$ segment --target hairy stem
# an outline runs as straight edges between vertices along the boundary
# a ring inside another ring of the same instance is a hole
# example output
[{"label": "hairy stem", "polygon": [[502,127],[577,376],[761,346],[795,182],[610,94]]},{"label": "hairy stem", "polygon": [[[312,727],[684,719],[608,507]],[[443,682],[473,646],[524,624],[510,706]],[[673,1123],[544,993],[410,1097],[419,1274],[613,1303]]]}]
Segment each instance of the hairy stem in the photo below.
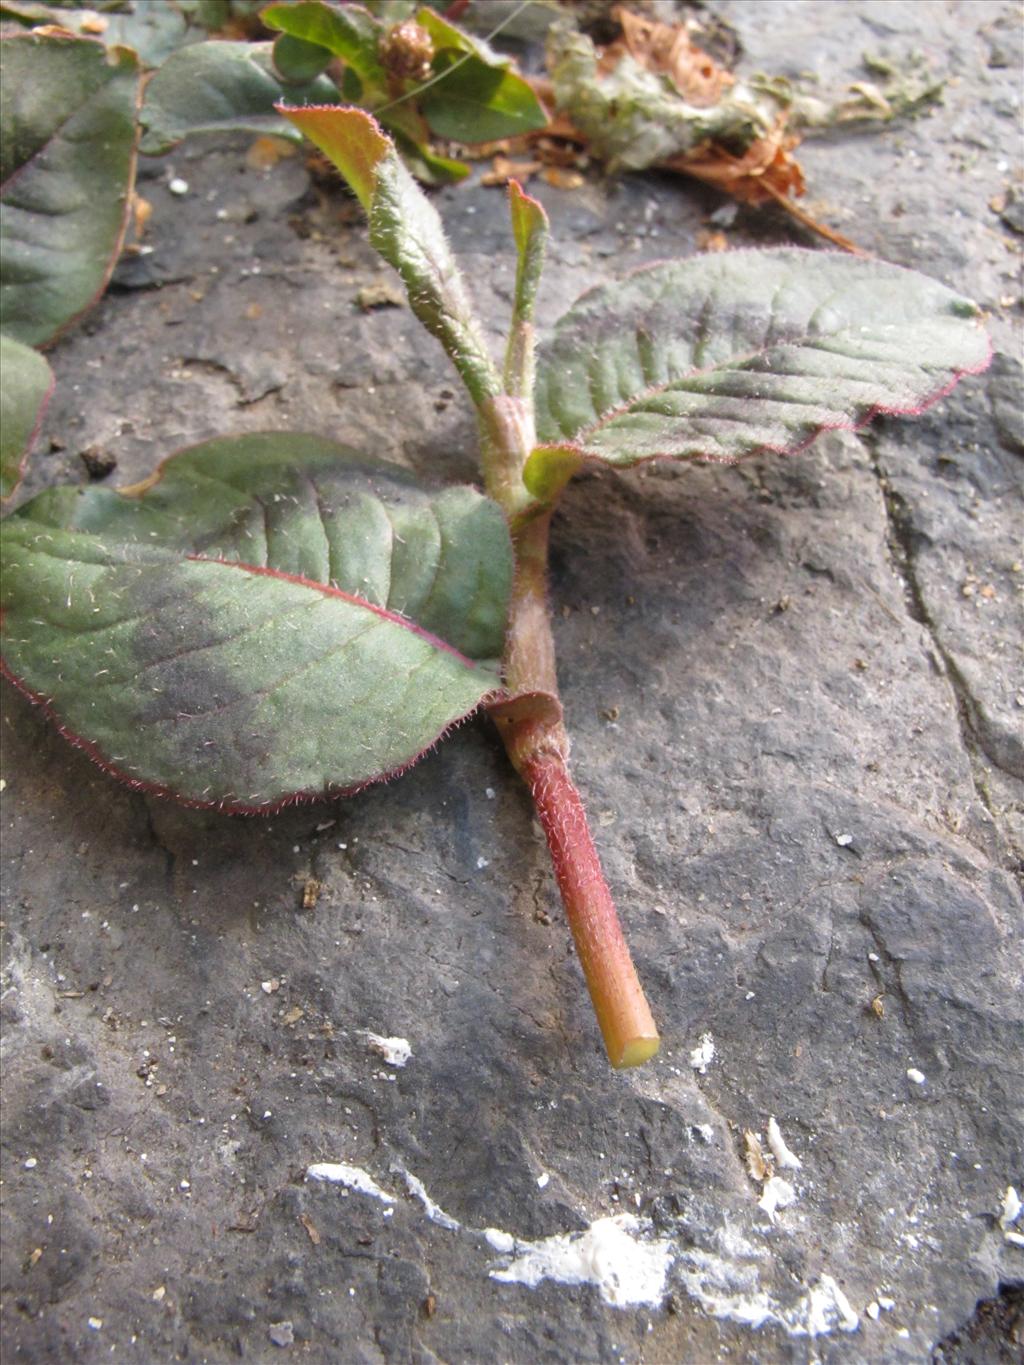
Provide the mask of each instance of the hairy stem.
[{"label": "hairy stem", "polygon": [[530,788],[550,849],[555,874],[608,1056],[614,1067],[637,1066],[657,1052],[659,1036],[638,979],[591,836],[583,804],[568,771],[569,740],[562,721],[547,598],[547,560],[549,511],[522,524],[514,536],[517,566],[504,663],[510,701],[491,708],[512,762]]}]

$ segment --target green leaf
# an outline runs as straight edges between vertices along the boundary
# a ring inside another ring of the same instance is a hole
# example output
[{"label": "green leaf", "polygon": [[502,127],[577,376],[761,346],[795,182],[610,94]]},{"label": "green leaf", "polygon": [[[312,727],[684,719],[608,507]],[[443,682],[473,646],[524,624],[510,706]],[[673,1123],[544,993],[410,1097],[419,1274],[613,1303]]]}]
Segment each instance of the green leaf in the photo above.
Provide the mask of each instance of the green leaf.
[{"label": "green leaf", "polygon": [[517,267],[514,310],[517,317],[527,321],[532,321],[537,293],[542,272],[549,228],[548,217],[542,205],[524,191],[518,181],[512,179],[509,184],[509,205],[514,239],[517,250]]},{"label": "green leaf", "polygon": [[38,352],[8,336],[0,335],[0,498],[8,499],[20,483],[26,458],[54,385],[54,379],[48,363]]},{"label": "green leaf", "polygon": [[623,466],[659,456],[732,461],[763,451],[788,452],[804,446],[825,429],[859,427],[877,413],[914,413],[943,396],[963,374],[985,369],[991,352],[977,306],[927,277],[889,264],[837,254],[784,249],[770,251],[742,250],[642,268],[622,281],[590,291],[563,318],[538,359],[537,420],[539,440]]},{"label": "green leaf", "polygon": [[507,348],[504,374],[506,391],[520,398],[532,400],[534,381],[534,339],[533,318],[536,298],[543,268],[548,231],[548,218],[541,204],[526,193],[516,180],[509,182],[509,204],[514,238],[517,250],[517,268],[512,319]]},{"label": "green leaf", "polygon": [[262,810],[295,796],[350,789],[404,768],[501,685],[496,672],[480,660],[500,654],[512,571],[510,539],[498,506],[468,488],[426,493],[403,469],[364,459],[323,438],[265,434],[210,442],[169,459],[153,486],[135,498],[98,488],[61,488],[39,496],[8,519],[3,528],[5,667],[21,686],[46,704],[63,729],[125,778],[203,804]]},{"label": "green leaf", "polygon": [[501,391],[501,380],[489,355],[436,210],[417,185],[375,120],[361,110],[349,108],[296,108],[279,106],[281,112],[333,161],[360,200],[369,217],[371,245],[398,271],[406,288],[412,310],[427,329],[441,342],[477,406]]},{"label": "green leaf", "polygon": [[237,130],[295,138],[289,126],[275,112],[275,103],[283,98],[299,102],[330,103],[338,98],[337,88],[324,76],[303,86],[285,84],[273,69],[273,44],[213,40],[188,47],[172,55],[148,82],[140,117],[144,131],[140,150],[147,154],[163,154],[188,134]]},{"label": "green leaf", "polygon": [[442,78],[424,88],[419,100],[420,108],[433,133],[439,137],[470,144],[510,137],[545,127],[548,118],[532,89],[522,77],[502,67],[489,64],[476,56],[448,58],[442,53],[434,62],[434,72]]},{"label": "green leaf", "polygon": [[45,345],[93,302],[104,288],[118,256],[123,238],[134,171],[139,66],[134,54],[121,48],[108,53],[101,43],[76,37],[30,34],[11,35],[0,43],[0,327],[27,345]]},{"label": "green leaf", "polygon": [[320,0],[298,0],[298,3],[274,3],[261,11],[261,19],[267,27],[327,50],[331,54],[344,60],[366,84],[386,86],[386,74],[378,58],[378,45],[385,28],[365,10],[357,5],[346,5],[342,8],[324,3]]},{"label": "green leaf", "polygon": [[283,32],[273,43],[273,67],[283,81],[289,85],[305,83],[313,80],[324,71],[332,59],[331,54],[327,49]]}]

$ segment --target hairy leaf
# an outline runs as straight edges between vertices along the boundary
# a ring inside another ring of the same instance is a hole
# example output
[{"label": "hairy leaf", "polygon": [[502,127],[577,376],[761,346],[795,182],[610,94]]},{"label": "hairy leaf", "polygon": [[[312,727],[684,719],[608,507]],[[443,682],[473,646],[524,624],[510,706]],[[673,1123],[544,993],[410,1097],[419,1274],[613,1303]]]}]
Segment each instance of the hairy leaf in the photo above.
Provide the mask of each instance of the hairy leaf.
[{"label": "hairy leaf", "polygon": [[[563,318],[538,359],[537,420],[539,440],[622,466],[658,456],[733,461],[764,450],[786,452],[802,447],[825,429],[858,427],[877,413],[915,413],[945,394],[963,374],[985,369],[991,352],[977,306],[927,277],[885,263],[784,248],[771,251],[744,250],[641,268],[622,281],[588,292]],[[550,450],[537,457],[550,462]]]},{"label": "hairy leaf", "polygon": [[188,47],[173,54],[148,82],[140,117],[144,130],[140,149],[147,154],[163,154],[188,134],[237,130],[295,138],[293,130],[276,114],[275,103],[283,98],[312,103],[332,102],[338,98],[337,87],[325,76],[304,85],[286,84],[273,69],[273,44],[213,40]]},{"label": "hairy leaf", "polygon": [[8,336],[0,335],[0,498],[6,499],[12,495],[21,480],[25,460],[40,423],[44,409],[54,386],[54,379],[48,363],[39,353]]},{"label": "hairy leaf", "polygon": [[441,342],[477,406],[500,391],[501,381],[489,354],[436,210],[421,191],[374,119],[359,109],[325,107],[297,108],[281,105],[279,110],[330,158],[348,182],[368,213],[371,244],[398,271],[406,288],[412,310],[427,329]]},{"label": "hairy leaf", "polygon": [[124,232],[135,160],[135,116],[140,78],[135,54],[120,48],[109,53],[100,42],[70,36],[28,33],[7,37],[0,45],[0,324],[5,332],[30,346],[48,343],[101,293],[117,259]]},{"label": "hairy leaf", "polygon": [[428,494],[404,470],[359,456],[323,438],[265,434],[210,442],[167,460],[151,487],[133,498],[98,488],[62,488],[40,495],[4,523],[5,667],[20,685],[47,705],[62,727],[123,777],[204,804],[260,810],[298,795],[348,789],[404,768],[500,685],[496,671],[484,661],[500,654],[511,579],[511,547],[498,506],[467,488]]}]

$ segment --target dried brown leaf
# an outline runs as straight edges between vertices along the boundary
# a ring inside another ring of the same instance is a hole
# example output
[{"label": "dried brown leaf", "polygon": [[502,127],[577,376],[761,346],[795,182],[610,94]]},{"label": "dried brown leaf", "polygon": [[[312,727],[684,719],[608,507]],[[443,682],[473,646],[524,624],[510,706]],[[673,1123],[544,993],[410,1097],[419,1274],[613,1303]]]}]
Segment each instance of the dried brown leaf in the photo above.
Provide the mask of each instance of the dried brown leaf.
[{"label": "dried brown leaf", "polygon": [[622,28],[622,37],[604,50],[600,70],[612,70],[625,51],[648,71],[668,76],[686,102],[696,107],[709,107],[718,103],[724,91],[734,84],[735,78],[693,42],[687,26],[667,24],[632,12],[623,6],[616,6],[611,12]]}]

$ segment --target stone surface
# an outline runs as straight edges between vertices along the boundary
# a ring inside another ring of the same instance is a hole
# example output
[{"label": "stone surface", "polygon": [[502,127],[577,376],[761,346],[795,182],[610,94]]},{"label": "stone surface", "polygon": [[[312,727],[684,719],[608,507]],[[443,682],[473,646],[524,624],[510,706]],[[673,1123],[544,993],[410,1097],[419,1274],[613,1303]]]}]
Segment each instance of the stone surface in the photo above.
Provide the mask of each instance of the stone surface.
[{"label": "stone surface", "polygon": [[[1021,812],[1019,383],[1020,240],[988,204],[1012,179],[1019,97],[1015,64],[1001,65],[1016,13],[1008,3],[836,4],[768,1],[715,7],[740,33],[748,69],[815,70],[832,88],[857,78],[861,50],[924,51],[937,69],[956,74],[942,108],[917,124],[808,143],[804,158],[821,213],[871,251],[932,272],[990,309],[997,363],[918,422],[883,421],[861,437],[832,435],[790,461],[584,475],[569,488],[555,526],[552,594],[576,773],[666,1045],[652,1066],[617,1076],[606,1068],[529,803],[485,722],[472,723],[400,781],[347,801],[251,821],[186,810],[116,787],[8,690],[4,728],[4,1347],[10,1361],[302,1359],[353,1362],[922,1362],[960,1365],[1012,1330],[1024,1257],[998,1224],[1007,1185],[1021,1189]],[[101,307],[52,354],[59,383],[29,482],[84,481],[79,449],[114,453],[119,483],[143,477],[174,448],[220,433],[283,427],[321,431],[441,478],[474,478],[473,423],[446,362],[405,309],[360,310],[359,291],[385,279],[347,202],[311,187],[301,158],[254,170],[242,140],[189,145],[147,168],[151,253],[126,260]],[[718,196],[680,181],[651,177],[564,193],[541,186],[554,229],[544,321],[551,322],[583,288],[643,260],[689,252]],[[437,197],[498,338],[514,275],[501,194],[473,185]],[[744,1129],[765,1134],[772,1114],[802,1167],[784,1172],[797,1198],[769,1219],[744,1160]],[[594,1228],[585,1283],[516,1283],[523,1242],[542,1243],[548,1265],[568,1264],[553,1237]],[[733,243],[792,241],[786,220],[741,210]],[[410,1042],[406,1066],[390,1066],[366,1034]],[[663,1289],[654,1289],[630,1237],[667,1262]],[[346,1182],[304,1179],[314,1162],[365,1173]],[[641,1223],[600,1242],[601,1220],[625,1213]],[[300,909],[307,879],[323,884],[314,909]],[[1001,1283],[1009,1296],[963,1327]]]}]

